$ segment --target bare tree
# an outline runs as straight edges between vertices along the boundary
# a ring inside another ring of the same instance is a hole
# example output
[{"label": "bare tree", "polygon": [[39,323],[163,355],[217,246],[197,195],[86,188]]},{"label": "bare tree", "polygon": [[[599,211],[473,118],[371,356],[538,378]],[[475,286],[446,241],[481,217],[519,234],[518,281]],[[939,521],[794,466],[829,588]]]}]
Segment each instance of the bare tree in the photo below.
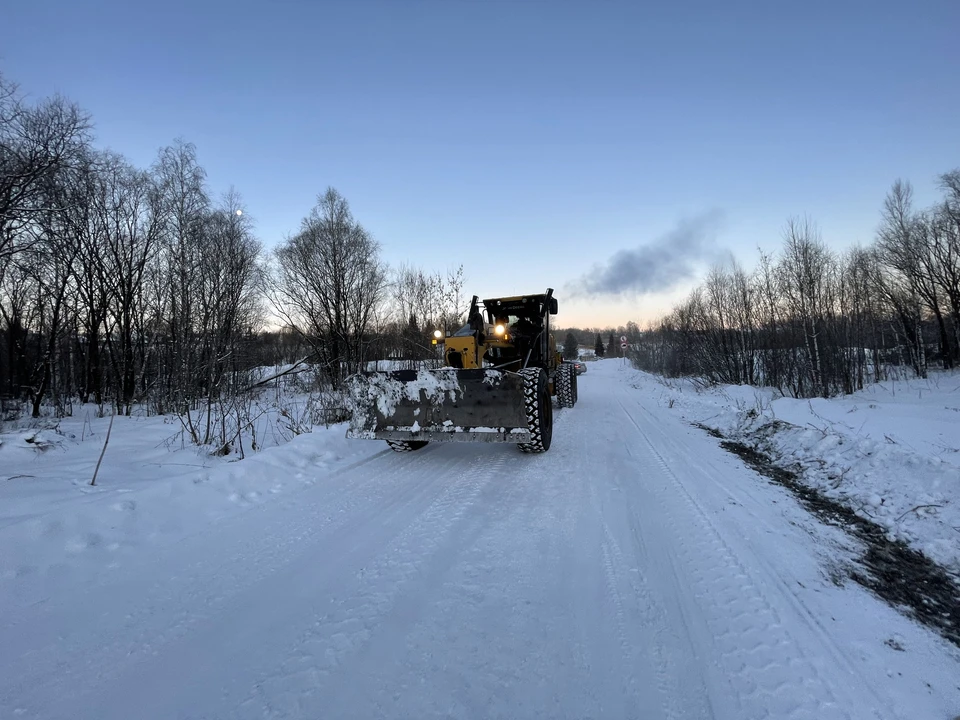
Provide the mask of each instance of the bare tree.
[{"label": "bare tree", "polygon": [[[251,217],[243,213],[240,195],[231,189],[223,199],[222,204],[207,217],[198,272],[200,285],[197,307],[197,326],[200,349],[197,366],[202,375],[202,392],[206,399],[205,428],[201,444],[211,444],[215,413],[214,404],[235,395],[240,389],[249,385],[245,366],[240,355],[244,336],[259,329],[262,319],[258,293],[260,289],[259,242],[253,237]],[[220,422],[220,446],[225,447],[228,441],[225,424]]]},{"label": "bare tree", "polygon": [[345,373],[357,369],[363,359],[367,333],[378,305],[383,301],[387,282],[386,270],[379,257],[379,245],[353,217],[346,200],[333,188],[328,188],[311,212],[302,222],[300,231],[277,248],[276,303],[284,319],[310,341],[330,381],[338,386]]},{"label": "bare tree", "polygon": [[779,292],[774,260],[772,256],[761,252],[759,264],[752,281],[753,295],[756,301],[756,311],[759,325],[762,330],[762,339],[758,339],[759,380],[765,384],[778,388],[782,392],[788,383],[787,372],[785,365],[786,347],[784,312]]},{"label": "bare tree", "polygon": [[881,311],[877,295],[874,291],[873,279],[876,273],[876,253],[856,246],[846,253],[841,262],[839,285],[839,312],[837,320],[842,330],[841,344],[845,351],[847,364],[842,373],[844,392],[852,392],[863,388],[867,381],[877,382],[884,377],[881,356],[882,343]]},{"label": "bare tree", "polygon": [[164,393],[179,412],[189,412],[191,403],[202,393],[198,387],[197,356],[198,317],[201,289],[200,268],[202,264],[203,240],[210,204],[205,185],[206,173],[198,163],[195,146],[178,139],[173,145],[162,149],[153,168],[153,175],[158,193],[158,215],[160,222],[164,287],[163,317],[166,321],[166,350],[167,386]]},{"label": "bare tree", "polygon": [[68,194],[62,192],[69,181],[62,177],[53,177],[45,187],[42,196],[44,210],[38,213],[28,229],[34,239],[18,258],[33,276],[37,290],[36,303],[39,321],[36,331],[41,344],[32,394],[32,417],[40,417],[41,407],[48,392],[57,390],[53,387],[56,376],[57,351],[62,342],[68,314],[71,305],[70,298],[75,293],[74,276],[74,263],[79,251],[78,239],[69,222]]},{"label": "bare tree", "polygon": [[755,290],[749,276],[740,264],[734,260],[732,264],[730,278],[730,295],[732,326],[735,332],[734,340],[736,345],[739,365],[738,372],[739,382],[753,384],[757,381],[756,360],[756,323]]},{"label": "bare tree", "polygon": [[828,306],[828,286],[833,268],[833,258],[823,243],[818,229],[809,219],[790,219],[784,231],[784,252],[778,267],[780,287],[792,317],[801,330],[805,352],[804,363],[813,394],[826,396],[829,392],[824,377],[824,357],[821,345],[825,318]]},{"label": "bare tree", "polygon": [[[59,97],[28,105],[13,85],[0,76],[0,393],[30,402],[34,416],[53,400],[59,412],[69,412],[71,398],[115,403],[120,412],[131,413],[135,407],[206,415],[205,431],[187,421],[192,441],[211,442],[211,417],[236,399],[250,366],[289,355],[292,345],[284,334],[262,332],[261,250],[237,193],[229,192],[220,207],[212,207],[194,146],[180,140],[162,150],[150,172],[135,168],[117,154],[93,151],[87,143],[88,121],[76,106]],[[347,301],[342,326],[358,327]],[[348,284],[354,268],[349,258],[341,268]]]},{"label": "bare tree", "polygon": [[430,273],[406,263],[395,270],[390,285],[393,319],[382,329],[388,337],[388,344],[405,357],[415,362],[421,361],[436,354],[431,343],[432,332],[436,330],[450,330],[460,326],[467,308],[463,292],[463,266],[443,274],[439,272]]},{"label": "bare tree", "polygon": [[941,176],[941,187],[945,194],[944,200],[934,208],[927,218],[929,248],[932,255],[932,272],[933,278],[949,301],[949,310],[953,328],[954,364],[960,363],[960,170],[955,170]]},{"label": "bare tree", "polygon": [[706,346],[701,359],[710,370],[706,373],[713,381],[735,383],[740,382],[737,372],[738,365],[731,343],[732,339],[729,330],[732,326],[732,296],[733,290],[730,276],[719,266],[714,266],[709,271],[703,286],[705,303],[697,308],[701,311],[702,337]]},{"label": "bare tree", "polygon": [[[935,264],[936,257],[931,248],[931,229],[925,219],[914,212],[912,206],[912,189],[909,183],[897,180],[886,197],[877,242],[882,261],[897,278],[896,283],[926,308],[935,318],[939,335],[940,351],[948,366],[952,365],[953,353],[941,306],[941,289],[936,281],[937,271]],[[922,311],[918,308],[912,315],[917,318],[918,325],[913,331],[914,342],[922,343],[922,329],[918,326],[922,320]],[[919,346],[916,351],[918,357],[925,354]]]},{"label": "bare tree", "polygon": [[87,142],[90,125],[89,118],[76,105],[58,97],[47,99],[33,106],[27,105],[20,96],[17,87],[0,75],[0,271],[19,248],[19,242],[29,242],[33,237],[20,231],[45,208],[42,198],[59,171],[76,162]]},{"label": "bare tree", "polygon": [[120,411],[129,414],[138,395],[138,385],[148,353],[146,280],[149,269],[158,251],[161,227],[158,212],[156,189],[149,174],[129,166],[121,158],[115,158],[105,169],[104,244],[101,248],[103,268],[103,280],[107,291],[108,311],[106,326],[106,342],[114,379],[117,405]]},{"label": "bare tree", "polygon": [[106,249],[109,245],[112,196],[111,187],[112,168],[124,164],[120,157],[109,153],[98,153],[89,155],[70,186],[65,189],[69,197],[65,218],[75,236],[78,250],[74,263],[74,277],[77,293],[75,313],[77,324],[76,349],[81,361],[81,367],[78,385],[81,402],[93,401],[100,406],[104,401],[104,387],[106,370],[104,366],[104,335],[109,309],[109,297]]},{"label": "bare tree", "polygon": [[796,397],[823,396],[856,391],[869,382],[883,380],[894,366],[910,366],[919,377],[926,377],[933,362],[949,368],[960,360],[960,181],[960,170],[940,176],[945,199],[926,211],[914,211],[910,185],[898,180],[887,196],[876,241],[870,248],[856,247],[838,256],[826,248],[815,225],[808,219],[790,219],[783,234],[783,247],[778,259],[764,252],[752,277],[734,265],[731,270],[713,267],[703,283],[638,341],[633,360],[642,368],[666,374],[695,375],[709,382],[761,382]]},{"label": "bare tree", "polygon": [[28,262],[11,261],[0,281],[0,314],[3,320],[3,338],[5,346],[3,384],[4,393],[19,399],[25,396],[25,390],[29,389],[33,371],[33,360],[36,355],[31,346],[36,340],[35,327],[37,309],[35,299],[38,295],[36,284],[36,274],[30,270]]}]

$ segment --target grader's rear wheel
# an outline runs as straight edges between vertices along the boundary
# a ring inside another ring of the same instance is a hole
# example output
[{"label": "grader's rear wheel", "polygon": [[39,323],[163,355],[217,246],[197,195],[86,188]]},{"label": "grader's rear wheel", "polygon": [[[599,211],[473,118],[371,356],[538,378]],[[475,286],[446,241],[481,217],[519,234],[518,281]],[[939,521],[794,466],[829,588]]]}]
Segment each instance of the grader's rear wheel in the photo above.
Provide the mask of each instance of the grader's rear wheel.
[{"label": "grader's rear wheel", "polygon": [[574,391],[575,375],[573,366],[568,364],[561,364],[558,368],[555,378],[556,386],[556,395],[559,407],[564,408],[572,408],[575,403]]}]

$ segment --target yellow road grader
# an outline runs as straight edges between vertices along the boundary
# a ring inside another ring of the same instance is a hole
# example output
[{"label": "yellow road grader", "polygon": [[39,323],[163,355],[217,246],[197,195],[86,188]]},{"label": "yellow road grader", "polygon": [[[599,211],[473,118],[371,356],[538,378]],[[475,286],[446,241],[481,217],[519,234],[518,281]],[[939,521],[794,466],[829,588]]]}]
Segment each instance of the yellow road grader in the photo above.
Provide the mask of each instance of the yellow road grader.
[{"label": "yellow road grader", "polygon": [[558,304],[551,288],[546,293],[483,300],[473,297],[466,325],[451,333],[437,330],[433,342],[443,349],[444,367],[433,369],[361,372],[348,379],[348,399],[351,410],[348,438],[383,439],[397,452],[411,452],[431,442],[514,442],[523,453],[546,453],[552,442],[554,395],[559,407],[573,407],[577,400],[577,379],[573,365],[563,363],[550,330],[550,317],[558,313]]}]

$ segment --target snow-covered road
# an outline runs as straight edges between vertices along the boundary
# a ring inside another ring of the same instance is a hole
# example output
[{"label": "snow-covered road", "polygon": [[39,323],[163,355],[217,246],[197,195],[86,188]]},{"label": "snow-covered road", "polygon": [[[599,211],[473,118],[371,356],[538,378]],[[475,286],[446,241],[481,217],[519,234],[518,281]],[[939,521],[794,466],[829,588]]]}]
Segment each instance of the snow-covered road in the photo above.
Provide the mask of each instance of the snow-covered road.
[{"label": "snow-covered road", "polygon": [[840,532],[818,526],[782,489],[769,485],[717,446],[718,442],[632,390],[618,361],[591,362],[576,409],[557,411],[553,448],[546,455],[524,456],[511,446],[435,445],[405,456],[381,451],[314,484],[221,520],[177,542],[145,549],[135,564],[58,586],[55,578],[0,596],[0,718],[140,719],[207,718],[805,718],[951,718],[960,711],[960,663],[940,639],[906,620],[856,586],[839,587],[831,581],[830,564],[846,552]]}]

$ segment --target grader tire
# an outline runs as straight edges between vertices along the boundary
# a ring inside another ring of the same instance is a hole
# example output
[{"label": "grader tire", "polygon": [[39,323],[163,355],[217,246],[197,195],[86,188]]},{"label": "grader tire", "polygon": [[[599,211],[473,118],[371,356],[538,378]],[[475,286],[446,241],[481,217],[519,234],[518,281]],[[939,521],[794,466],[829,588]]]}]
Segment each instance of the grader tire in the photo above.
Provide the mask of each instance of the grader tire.
[{"label": "grader tire", "polygon": [[572,408],[575,403],[574,390],[575,376],[574,367],[568,364],[563,364],[557,369],[556,380],[556,394],[559,407],[564,408]]},{"label": "grader tire", "polygon": [[553,424],[552,401],[549,391],[546,371],[541,368],[527,368],[520,371],[523,380],[524,406],[531,438],[530,442],[518,443],[518,448],[525,453],[542,453],[548,451],[551,445]]},{"label": "grader tire", "polygon": [[389,440],[385,441],[393,451],[400,453],[412,452],[416,450],[420,449],[428,444],[428,441]]}]

